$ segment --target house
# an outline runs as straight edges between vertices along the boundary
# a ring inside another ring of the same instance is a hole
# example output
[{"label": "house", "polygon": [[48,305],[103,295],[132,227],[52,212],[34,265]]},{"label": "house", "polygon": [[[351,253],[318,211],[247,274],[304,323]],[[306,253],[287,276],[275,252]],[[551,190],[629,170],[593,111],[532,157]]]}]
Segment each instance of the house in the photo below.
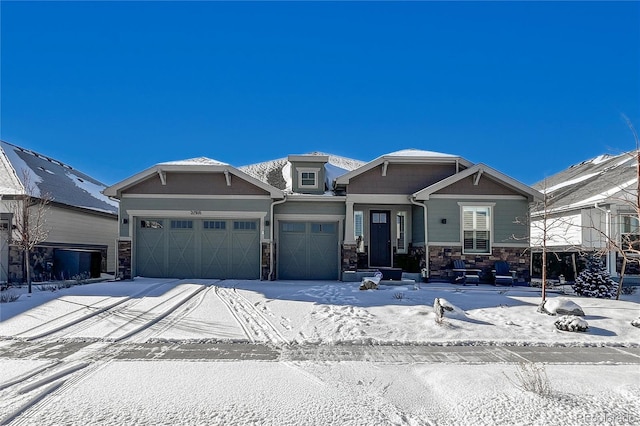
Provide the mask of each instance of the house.
[{"label": "house", "polygon": [[291,155],[286,158],[238,168],[220,161],[204,158],[158,164],[106,189],[105,194],[120,200],[119,274],[124,278],[143,276],[300,280],[304,279],[347,280],[360,271],[392,268],[434,279],[446,279],[453,259],[463,259],[469,265],[489,270],[496,260],[507,260],[525,276],[529,271],[528,242],[529,228],[514,224],[515,217],[528,214],[529,204],[541,196],[537,191],[483,164],[474,164],[458,156],[419,150],[402,150],[366,162],[320,153]]},{"label": "house", "polygon": [[[587,252],[596,252],[604,255],[608,272],[613,278],[620,275],[623,257],[619,251],[625,241],[636,242],[640,237],[638,214],[637,191],[638,185],[637,150],[616,155],[601,155],[574,165],[534,185],[535,188],[544,193],[544,201],[538,204],[532,213],[531,232],[532,247],[534,251],[532,273],[536,276],[541,276],[541,249],[545,227],[547,232],[546,244],[548,252],[554,254],[547,257],[547,270],[550,278],[558,278],[561,274],[567,280],[572,281],[580,270],[580,255]],[[626,268],[626,274],[639,275],[638,262],[630,262]],[[542,221],[546,218],[546,224]]]},{"label": "house", "polygon": [[[48,237],[32,250],[30,262],[33,280],[67,279],[85,272],[92,277],[99,277],[101,273],[114,273],[116,268],[115,257],[115,242],[117,238],[117,221],[118,203],[102,194],[105,185],[68,165],[49,157],[0,140],[0,282],[21,282],[25,279],[23,254],[12,242],[12,230],[15,224],[16,207],[25,194],[37,198],[47,194],[51,200],[44,215]],[[27,186],[31,186],[33,191],[29,195]]]}]

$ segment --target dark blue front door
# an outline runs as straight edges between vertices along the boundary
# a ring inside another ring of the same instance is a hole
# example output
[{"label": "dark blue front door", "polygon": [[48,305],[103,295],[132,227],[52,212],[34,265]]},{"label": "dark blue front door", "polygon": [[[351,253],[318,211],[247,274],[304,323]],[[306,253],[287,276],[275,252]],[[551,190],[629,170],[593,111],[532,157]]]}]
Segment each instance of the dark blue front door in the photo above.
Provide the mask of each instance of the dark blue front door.
[{"label": "dark blue front door", "polygon": [[390,211],[370,211],[370,234],[371,232],[370,245],[369,262],[372,267],[391,267],[391,256]]}]

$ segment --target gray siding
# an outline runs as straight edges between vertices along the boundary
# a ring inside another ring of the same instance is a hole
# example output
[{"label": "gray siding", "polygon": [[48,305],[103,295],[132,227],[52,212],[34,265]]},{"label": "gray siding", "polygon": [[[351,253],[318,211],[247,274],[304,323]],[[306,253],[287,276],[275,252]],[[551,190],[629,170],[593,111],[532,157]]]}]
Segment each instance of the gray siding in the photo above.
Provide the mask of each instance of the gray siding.
[{"label": "gray siding", "polygon": [[521,195],[512,189],[511,189],[487,176],[483,175],[477,185],[473,184],[475,178],[474,174],[453,184],[435,193],[438,194],[465,195],[473,195],[477,194],[488,195]]},{"label": "gray siding", "polygon": [[[263,212],[265,219],[268,215],[270,210],[271,201],[267,199],[242,199],[238,200],[232,199],[195,199],[181,198],[179,199],[167,197],[169,198],[123,198],[120,203],[121,219],[126,218],[130,224],[132,219],[127,212],[133,210],[174,210],[177,212],[188,212],[192,210],[201,211],[231,212],[238,211],[255,212],[253,211]],[[120,236],[125,237],[130,237],[129,232],[129,224],[123,224],[121,220],[120,229]],[[265,237],[269,236],[269,228],[265,226]],[[200,215],[195,218],[205,218]]]},{"label": "gray siding", "polygon": [[[459,202],[465,201],[474,202],[480,202],[476,199],[468,200],[460,199],[433,199],[428,202],[428,213],[429,241],[442,242],[460,243],[460,235],[461,223]],[[493,218],[494,234],[492,239],[496,245],[503,243],[515,243],[519,241],[512,239],[512,235],[521,236],[528,236],[529,231],[527,226],[513,223],[517,217],[522,218],[528,215],[528,202],[524,200],[496,200],[486,199],[487,203],[495,203],[493,210]],[[441,223],[441,219],[446,219],[446,224]]]},{"label": "gray siding", "polygon": [[411,240],[413,244],[420,243],[424,244],[425,235],[424,230],[424,208],[414,205],[413,204],[411,208],[412,216],[412,231]]},{"label": "gray siding", "polygon": [[346,207],[344,201],[330,202],[305,202],[287,201],[286,203],[280,204],[275,206],[274,214],[304,214],[327,215],[345,215]]},{"label": "gray siding", "polygon": [[[324,162],[308,162],[292,162],[291,168],[292,188],[293,192],[298,193],[317,194],[321,194],[325,192],[325,174]],[[316,189],[306,188],[300,188],[298,177],[298,169],[317,169],[317,182],[318,184]]]},{"label": "gray siding", "polygon": [[166,172],[166,185],[162,185],[160,178],[156,173],[147,179],[123,191],[123,194],[174,194],[189,195],[193,194],[206,195],[270,195],[267,191],[252,184],[234,175],[231,176],[231,186],[227,186],[225,175],[220,172],[211,173],[197,172],[185,173],[187,172]]},{"label": "gray siding", "polygon": [[427,187],[447,177],[456,173],[455,165],[421,164],[400,164],[390,163],[388,166],[386,176],[382,176],[382,165],[376,167],[352,178],[347,188],[348,194],[411,194]]}]

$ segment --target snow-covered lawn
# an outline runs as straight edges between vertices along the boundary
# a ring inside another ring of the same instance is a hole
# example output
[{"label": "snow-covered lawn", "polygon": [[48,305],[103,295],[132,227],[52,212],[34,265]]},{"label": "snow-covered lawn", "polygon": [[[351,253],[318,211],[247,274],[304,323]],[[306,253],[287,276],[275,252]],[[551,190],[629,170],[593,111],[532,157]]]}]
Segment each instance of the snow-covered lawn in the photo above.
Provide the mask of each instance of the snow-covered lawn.
[{"label": "snow-covered lawn", "polygon": [[[590,330],[582,333],[560,332],[553,325],[556,317],[537,313],[541,290],[527,287],[457,286],[436,283],[402,286],[382,286],[377,290],[358,290],[359,283],[321,282],[282,282],[193,280],[183,281],[139,278],[131,282],[107,282],[83,285],[53,292],[36,290],[30,295],[23,292],[16,302],[0,304],[0,363],[0,423],[49,425],[58,424],[351,424],[355,425],[418,424],[640,424],[640,409],[636,400],[640,392],[640,368],[638,364],[587,363],[563,364],[548,363],[544,368],[553,392],[547,397],[519,389],[518,363],[465,364],[412,362],[383,359],[376,361],[295,360],[282,357],[273,360],[127,359],[115,357],[120,343],[166,346],[176,342],[252,342],[272,347],[368,345],[428,345],[607,346],[636,348],[640,342],[640,329],[630,325],[640,314],[640,293],[619,300],[591,299],[549,292],[549,299],[564,298],[581,306]],[[84,341],[81,351],[55,360],[38,357],[38,348]],[[436,297],[458,308],[438,324],[432,307]],[[13,345],[34,349],[27,359],[10,355]],[[64,367],[74,371],[69,374],[59,373]]]}]

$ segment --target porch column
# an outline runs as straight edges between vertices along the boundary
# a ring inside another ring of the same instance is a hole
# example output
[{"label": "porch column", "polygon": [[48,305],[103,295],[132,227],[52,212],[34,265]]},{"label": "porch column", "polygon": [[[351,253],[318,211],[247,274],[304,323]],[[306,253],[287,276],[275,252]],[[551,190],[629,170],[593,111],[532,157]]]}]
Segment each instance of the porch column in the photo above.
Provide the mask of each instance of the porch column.
[{"label": "porch column", "polygon": [[356,244],[356,241],[354,239],[354,201],[346,201],[346,208],[345,227],[344,244]]}]

